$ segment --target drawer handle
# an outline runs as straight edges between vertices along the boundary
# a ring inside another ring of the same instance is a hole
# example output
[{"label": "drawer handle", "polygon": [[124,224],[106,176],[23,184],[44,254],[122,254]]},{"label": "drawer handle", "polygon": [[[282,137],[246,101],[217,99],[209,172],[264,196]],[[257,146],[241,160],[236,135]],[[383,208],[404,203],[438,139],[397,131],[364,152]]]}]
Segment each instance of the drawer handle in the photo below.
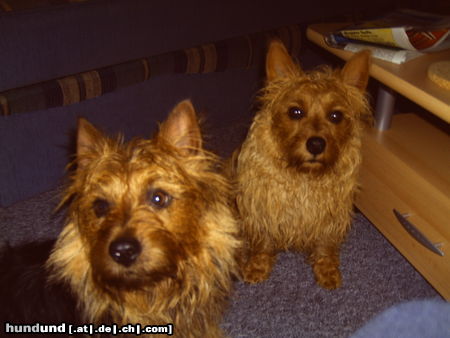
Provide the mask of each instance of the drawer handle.
[{"label": "drawer handle", "polygon": [[400,213],[395,209],[393,209],[394,214],[401,224],[409,234],[414,237],[417,241],[433,252],[441,256],[444,256],[444,252],[439,249],[440,244],[434,244],[427,238],[410,222]]}]

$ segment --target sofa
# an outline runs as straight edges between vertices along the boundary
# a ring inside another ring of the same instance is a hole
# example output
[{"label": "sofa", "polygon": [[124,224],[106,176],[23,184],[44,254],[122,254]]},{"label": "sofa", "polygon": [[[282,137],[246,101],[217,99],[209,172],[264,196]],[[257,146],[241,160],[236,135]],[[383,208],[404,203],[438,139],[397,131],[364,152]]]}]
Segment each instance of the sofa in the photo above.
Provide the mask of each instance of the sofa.
[{"label": "sofa", "polygon": [[306,24],[334,18],[346,19],[392,7],[392,2],[385,0],[357,6],[353,0],[308,2],[285,0],[236,1],[218,2],[202,0],[188,1],[110,0],[19,0],[21,1],[0,1],[0,207],[5,207],[54,188],[64,183],[65,168],[73,152],[73,134],[77,118],[82,115],[108,133],[123,133],[125,137],[149,135],[172,107],[182,99],[191,98],[204,122],[204,131],[212,148],[221,145],[217,152],[224,156],[241,140],[229,137],[229,131],[246,133],[244,125],[251,119],[254,97],[261,85],[265,43],[268,36],[278,35],[288,44],[291,52],[308,68],[325,61],[322,56],[309,50],[302,36]]}]

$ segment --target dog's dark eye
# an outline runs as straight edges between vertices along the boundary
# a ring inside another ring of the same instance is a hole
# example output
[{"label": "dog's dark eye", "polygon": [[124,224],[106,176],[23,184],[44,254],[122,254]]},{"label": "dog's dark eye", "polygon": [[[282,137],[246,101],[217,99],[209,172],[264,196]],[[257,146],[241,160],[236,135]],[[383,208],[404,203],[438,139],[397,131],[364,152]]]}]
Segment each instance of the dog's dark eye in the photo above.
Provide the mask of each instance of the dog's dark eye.
[{"label": "dog's dark eye", "polygon": [[328,118],[332,123],[337,124],[341,122],[343,118],[343,113],[339,111],[333,111],[329,113]]},{"label": "dog's dark eye", "polygon": [[288,110],[288,116],[292,119],[297,120],[302,118],[306,116],[306,112],[301,109],[297,107],[293,107]]},{"label": "dog's dark eye", "polygon": [[172,198],[168,193],[161,189],[151,189],[148,193],[148,200],[151,205],[159,209],[165,208],[169,206],[172,200]]},{"label": "dog's dark eye", "polygon": [[110,209],[110,205],[109,202],[104,199],[98,198],[93,202],[92,207],[94,212],[97,217],[100,218],[106,216]]}]

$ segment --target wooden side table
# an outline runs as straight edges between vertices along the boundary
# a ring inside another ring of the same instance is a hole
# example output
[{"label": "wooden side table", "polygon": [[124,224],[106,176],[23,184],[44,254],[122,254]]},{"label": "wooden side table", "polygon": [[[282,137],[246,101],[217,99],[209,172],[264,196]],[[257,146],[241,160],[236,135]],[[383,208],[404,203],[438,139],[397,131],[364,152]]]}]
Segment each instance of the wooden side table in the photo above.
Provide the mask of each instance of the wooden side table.
[{"label": "wooden side table", "polygon": [[[427,78],[427,69],[432,62],[450,59],[450,50],[444,52],[429,54],[399,65],[385,61],[374,59],[369,74],[381,83],[375,115],[376,127],[366,133],[363,142],[363,162],[360,179],[362,188],[354,204],[436,289],[445,299],[450,300],[450,139],[448,132],[444,132],[413,114],[400,114],[391,116],[396,96],[400,94],[421,106],[447,123],[450,123],[450,92],[439,87]],[[307,30],[307,36],[309,40],[346,61],[353,53],[327,46],[323,38],[325,33],[344,27],[342,23],[310,25]]]}]

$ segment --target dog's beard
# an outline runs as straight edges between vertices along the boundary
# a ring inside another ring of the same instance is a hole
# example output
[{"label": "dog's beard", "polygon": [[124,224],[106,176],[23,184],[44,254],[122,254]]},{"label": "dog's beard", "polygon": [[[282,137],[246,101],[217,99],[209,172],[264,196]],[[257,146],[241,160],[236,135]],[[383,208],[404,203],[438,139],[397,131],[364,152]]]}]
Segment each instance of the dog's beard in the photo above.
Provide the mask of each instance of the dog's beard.
[{"label": "dog's beard", "polygon": [[106,290],[138,290],[151,288],[162,281],[168,279],[176,279],[178,269],[176,264],[172,264],[160,268],[159,270],[152,270],[141,272],[140,271],[136,272],[133,268],[124,269],[124,271],[119,272],[115,271],[113,272],[106,270],[94,272],[94,280],[100,287]]},{"label": "dog's beard", "polygon": [[[303,141],[293,141],[293,142],[286,144],[282,147],[284,153],[283,158],[287,168],[302,173],[314,175],[323,175],[333,169],[337,160],[338,154],[338,150],[330,149],[326,150],[325,152],[318,155],[311,154],[304,150],[304,146]],[[334,150],[334,154],[330,153]]]},{"label": "dog's beard", "polygon": [[318,159],[306,159],[302,157],[296,156],[290,156],[286,158],[286,168],[297,171],[297,172],[302,173],[314,175],[322,175],[326,173],[331,168],[327,163],[322,161]]}]

